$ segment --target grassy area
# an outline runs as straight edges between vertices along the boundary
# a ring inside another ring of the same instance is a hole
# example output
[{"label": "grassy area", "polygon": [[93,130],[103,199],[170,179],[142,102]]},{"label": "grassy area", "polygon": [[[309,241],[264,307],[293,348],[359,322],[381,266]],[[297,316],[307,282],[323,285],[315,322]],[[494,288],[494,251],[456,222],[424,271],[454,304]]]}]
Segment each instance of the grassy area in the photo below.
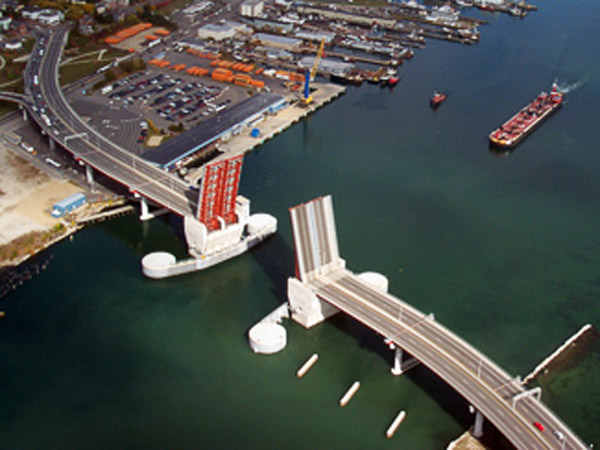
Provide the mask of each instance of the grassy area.
[{"label": "grassy area", "polygon": [[90,55],[89,59],[79,59],[60,67],[60,82],[61,86],[74,82],[93,73],[118,57],[126,54],[128,52],[112,49],[106,52],[103,57],[99,62],[94,55]]},{"label": "grassy area", "polygon": [[[22,74],[25,67],[25,63],[20,63],[14,62],[14,58],[18,55],[4,53],[2,55],[5,61],[4,68],[0,70],[0,89],[18,92],[23,92],[22,79]],[[20,86],[15,80],[21,80]],[[15,81],[15,84],[10,83]],[[1,85],[8,84],[5,86]]]}]

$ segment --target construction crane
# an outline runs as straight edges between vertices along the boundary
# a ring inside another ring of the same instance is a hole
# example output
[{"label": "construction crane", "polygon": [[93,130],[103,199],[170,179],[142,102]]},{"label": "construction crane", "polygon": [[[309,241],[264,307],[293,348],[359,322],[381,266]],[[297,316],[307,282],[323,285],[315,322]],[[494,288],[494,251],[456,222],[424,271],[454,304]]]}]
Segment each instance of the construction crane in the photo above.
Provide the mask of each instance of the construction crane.
[{"label": "construction crane", "polygon": [[303,106],[308,106],[313,100],[310,94],[310,82],[313,81],[317,73],[318,67],[323,54],[325,39],[323,38],[321,42],[318,50],[311,70],[305,72],[305,80],[303,102]]}]

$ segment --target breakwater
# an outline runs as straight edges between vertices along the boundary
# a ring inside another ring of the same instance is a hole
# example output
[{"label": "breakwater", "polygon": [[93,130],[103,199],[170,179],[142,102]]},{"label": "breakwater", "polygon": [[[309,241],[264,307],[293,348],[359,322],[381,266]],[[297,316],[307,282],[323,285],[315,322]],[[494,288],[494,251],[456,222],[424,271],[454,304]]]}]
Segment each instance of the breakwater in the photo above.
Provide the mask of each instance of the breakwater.
[{"label": "breakwater", "polygon": [[568,339],[538,365],[534,369],[532,372],[523,378],[522,384],[526,384],[536,378],[542,371],[546,370],[549,365],[564,352],[568,350],[571,346],[575,345],[576,341],[583,337],[585,334],[590,332],[594,329],[591,324],[586,324],[577,332]]}]

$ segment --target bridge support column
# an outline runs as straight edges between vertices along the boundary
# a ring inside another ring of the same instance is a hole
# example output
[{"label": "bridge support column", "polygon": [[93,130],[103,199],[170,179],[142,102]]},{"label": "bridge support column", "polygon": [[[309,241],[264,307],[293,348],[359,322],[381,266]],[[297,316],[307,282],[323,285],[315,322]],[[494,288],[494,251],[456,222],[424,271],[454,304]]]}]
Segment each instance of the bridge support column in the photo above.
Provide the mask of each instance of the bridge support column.
[{"label": "bridge support column", "polygon": [[147,221],[154,218],[169,212],[169,210],[162,208],[150,212],[149,203],[147,199],[135,192],[135,197],[140,199],[140,209],[141,209],[139,217],[141,221]]},{"label": "bridge support column", "polygon": [[48,134],[49,145],[49,149],[53,151],[56,147],[56,143],[54,139],[49,135]]},{"label": "bridge support column", "polygon": [[402,374],[402,365],[403,351],[400,347],[396,347],[394,351],[394,364],[391,370],[391,373],[396,376],[398,376]]},{"label": "bridge support column", "polygon": [[385,342],[391,350],[394,350],[394,363],[391,369],[391,373],[396,376],[398,376],[411,369],[418,365],[419,361],[415,358],[411,358],[403,361],[403,352],[402,348],[398,347],[390,340],[386,339]]},{"label": "bridge support column", "polygon": [[146,221],[152,219],[154,216],[150,214],[147,200],[143,197],[140,197],[140,205],[141,209],[140,218],[141,221]]},{"label": "bridge support column", "polygon": [[28,116],[27,111],[24,107],[22,110],[23,121],[27,121],[28,120]]},{"label": "bridge support column", "polygon": [[93,192],[94,190],[94,179],[93,168],[88,164],[86,164],[86,180],[87,182],[90,186],[92,190]]},{"label": "bridge support column", "polygon": [[482,413],[478,411],[476,411],[475,416],[475,422],[473,432],[473,436],[478,439],[482,437],[483,435],[483,429],[484,417]]}]

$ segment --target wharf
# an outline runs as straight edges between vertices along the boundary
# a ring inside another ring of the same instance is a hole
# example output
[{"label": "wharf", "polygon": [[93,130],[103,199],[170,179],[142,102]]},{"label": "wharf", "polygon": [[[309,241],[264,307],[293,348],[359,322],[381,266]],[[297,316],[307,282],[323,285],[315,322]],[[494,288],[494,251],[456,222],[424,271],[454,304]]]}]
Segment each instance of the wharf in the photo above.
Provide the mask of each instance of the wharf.
[{"label": "wharf", "polygon": [[356,61],[375,65],[384,66],[396,66],[401,65],[404,58],[400,57],[395,59],[381,59],[368,57],[355,54],[346,54],[338,52],[329,51],[327,56],[338,58],[342,60]]},{"label": "wharf", "polygon": [[[290,106],[279,111],[274,115],[269,115],[261,122],[252,127],[259,130],[258,137],[251,137],[252,128],[248,128],[224,142],[218,143],[218,149],[221,153],[215,160],[223,159],[235,155],[249,152],[310,114],[338,97],[347,90],[344,86],[331,83],[311,83],[313,102],[306,107],[298,105],[299,94],[287,96]],[[190,171],[186,177],[189,182],[195,182],[201,175],[203,169],[199,168]]]}]

